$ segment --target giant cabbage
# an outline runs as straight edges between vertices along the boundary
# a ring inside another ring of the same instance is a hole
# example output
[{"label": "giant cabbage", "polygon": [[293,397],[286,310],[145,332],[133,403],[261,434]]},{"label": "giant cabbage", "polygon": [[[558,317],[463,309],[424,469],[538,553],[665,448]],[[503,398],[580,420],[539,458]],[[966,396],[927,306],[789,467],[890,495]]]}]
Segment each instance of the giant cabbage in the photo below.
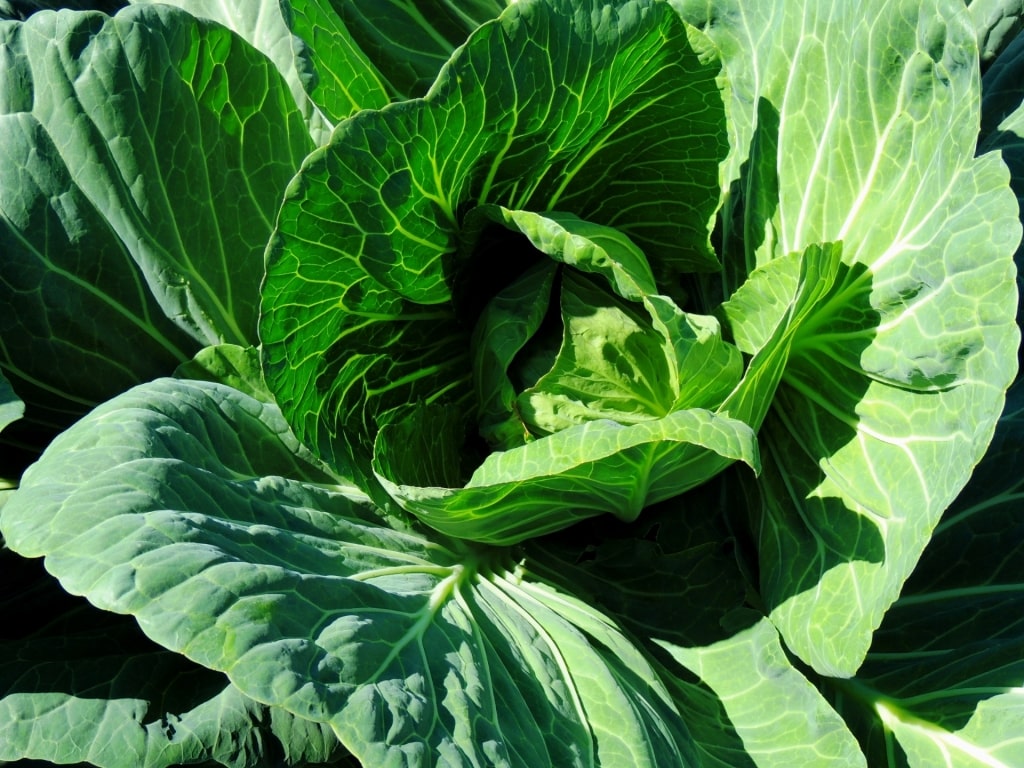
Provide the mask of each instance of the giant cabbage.
[{"label": "giant cabbage", "polygon": [[300,0],[140,3],[113,16],[64,12],[4,23],[0,144],[13,160],[0,174],[0,288],[9,311],[0,324],[0,430],[15,444],[22,424],[47,426],[49,435],[89,408],[27,471],[3,458],[0,506],[7,627],[0,640],[0,758],[108,765],[226,764],[695,766],[1011,764],[1018,741],[1024,674],[1020,614],[1020,385],[1014,386],[1018,337],[1014,253],[1020,240],[1020,44],[1003,40],[1019,15],[1008,3],[861,3],[603,0],[492,1]]}]

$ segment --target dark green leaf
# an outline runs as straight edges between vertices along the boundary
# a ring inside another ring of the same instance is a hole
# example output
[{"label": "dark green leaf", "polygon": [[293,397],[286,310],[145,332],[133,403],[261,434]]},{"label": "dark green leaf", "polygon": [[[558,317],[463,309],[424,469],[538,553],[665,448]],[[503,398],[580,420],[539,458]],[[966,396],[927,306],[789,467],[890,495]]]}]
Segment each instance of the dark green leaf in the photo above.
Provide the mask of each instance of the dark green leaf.
[{"label": "dark green leaf", "polygon": [[0,299],[7,308],[0,320],[1,360],[28,407],[29,417],[56,430],[102,400],[138,382],[172,371],[201,345],[226,341],[245,344],[255,342],[257,301],[265,245],[282,190],[311,143],[283,82],[271,63],[228,30],[164,6],[127,9],[112,19],[98,14],[38,13],[25,22],[0,23],[0,213],[0,246],[4,254]]}]

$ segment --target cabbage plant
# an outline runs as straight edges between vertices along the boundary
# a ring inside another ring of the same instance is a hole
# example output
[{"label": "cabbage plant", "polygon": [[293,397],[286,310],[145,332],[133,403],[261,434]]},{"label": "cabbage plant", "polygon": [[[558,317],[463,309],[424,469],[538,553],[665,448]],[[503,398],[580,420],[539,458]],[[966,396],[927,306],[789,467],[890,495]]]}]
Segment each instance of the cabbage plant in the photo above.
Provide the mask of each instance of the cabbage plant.
[{"label": "cabbage plant", "polygon": [[135,765],[593,766],[1014,765],[1024,716],[1021,572],[1019,325],[1015,258],[1021,238],[1023,8],[997,2],[878,2],[626,0],[198,2],[134,3],[116,14],[63,10],[0,22],[0,293],[10,310],[0,321],[0,513],[9,625],[0,643],[0,760]]}]

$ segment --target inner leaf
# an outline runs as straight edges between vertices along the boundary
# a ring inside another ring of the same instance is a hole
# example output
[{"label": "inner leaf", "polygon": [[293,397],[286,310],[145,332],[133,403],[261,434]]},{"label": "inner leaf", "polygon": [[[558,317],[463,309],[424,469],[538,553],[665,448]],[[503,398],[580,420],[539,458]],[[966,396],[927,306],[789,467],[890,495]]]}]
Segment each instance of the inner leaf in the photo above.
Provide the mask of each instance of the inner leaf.
[{"label": "inner leaf", "polygon": [[533,386],[520,395],[517,402],[525,420],[539,434],[555,432],[592,419],[607,418],[626,424],[658,418],[669,414],[675,398],[668,385],[670,378],[661,338],[640,308],[604,290],[590,279],[566,269],[562,279],[561,308],[563,323],[563,340],[555,366]]}]

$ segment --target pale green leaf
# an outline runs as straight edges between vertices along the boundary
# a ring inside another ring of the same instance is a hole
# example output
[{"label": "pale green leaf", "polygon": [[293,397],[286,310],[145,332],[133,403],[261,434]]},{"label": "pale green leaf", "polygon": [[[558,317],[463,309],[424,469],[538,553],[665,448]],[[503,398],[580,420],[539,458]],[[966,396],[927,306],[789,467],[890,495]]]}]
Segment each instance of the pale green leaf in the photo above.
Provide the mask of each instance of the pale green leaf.
[{"label": "pale green leaf", "polygon": [[964,491],[944,517],[900,597],[886,615],[860,670],[854,680],[828,682],[825,688],[847,720],[856,726],[874,764],[891,766],[969,768],[1010,768],[1019,764],[1024,742],[1020,725],[1024,716],[1024,561],[1019,555],[1024,539],[1024,522],[1019,514],[1024,497],[1023,388],[1015,386],[990,449]]},{"label": "pale green leaf", "polygon": [[657,768],[694,763],[693,747],[681,716],[656,671],[612,620],[574,597],[528,574],[507,550],[461,544],[390,519],[304,459],[277,408],[215,383],[162,379],[135,388],[100,407],[53,442],[0,514],[0,526],[11,549],[28,556],[46,555],[46,566],[72,594],[85,594],[98,608],[133,614],[144,632],[163,646],[226,675],[244,695],[332,729],[365,765],[455,764],[591,766],[601,764]]},{"label": "pale green leaf", "polygon": [[842,720],[811,682],[793,666],[787,657],[775,628],[766,617],[750,627],[710,646],[689,648],[666,645],[667,649],[678,662],[698,676],[718,695],[746,750],[759,768],[788,768],[795,765],[821,765],[866,768],[867,763],[856,741]]},{"label": "pale green leaf", "polygon": [[173,374],[179,378],[216,382],[227,385],[263,402],[273,402],[273,398],[263,382],[258,350],[254,347],[244,347],[228,344],[204,347],[189,361],[180,365]]},{"label": "pale green leaf", "polygon": [[[625,426],[609,419],[592,420],[509,450],[489,454],[463,484],[451,481],[458,468],[456,453],[440,459],[438,446],[459,446],[450,408],[422,408],[405,419],[388,424],[379,432],[374,468],[383,487],[404,508],[434,528],[454,536],[503,545],[557,530],[590,516],[609,513],[625,520],[635,519],[646,505],[681,493],[707,480],[736,460],[758,469],[758,448],[753,430],[744,422],[701,409],[678,410],[662,418]],[[431,471],[437,462],[444,462],[440,469]]]},{"label": "pale green leaf", "polygon": [[[975,158],[980,102],[977,41],[969,14],[961,2],[853,5],[717,3],[710,17],[706,3],[679,1],[684,17],[703,26],[719,47],[732,85],[731,155],[725,170],[731,192],[723,216],[723,262],[742,265],[724,276],[727,294],[766,263],[817,243],[842,242],[843,267],[833,292],[818,305],[792,344],[778,390],[760,433],[765,468],[750,519],[759,541],[760,589],[789,648],[820,672],[848,677],[861,664],[875,629],[913,568],[943,510],[951,503],[985,450],[1014,372],[1019,333],[1013,319],[1016,302],[1012,256],[1022,230],[1005,165],[992,153]],[[765,335],[760,329],[742,343],[754,344]]]}]

